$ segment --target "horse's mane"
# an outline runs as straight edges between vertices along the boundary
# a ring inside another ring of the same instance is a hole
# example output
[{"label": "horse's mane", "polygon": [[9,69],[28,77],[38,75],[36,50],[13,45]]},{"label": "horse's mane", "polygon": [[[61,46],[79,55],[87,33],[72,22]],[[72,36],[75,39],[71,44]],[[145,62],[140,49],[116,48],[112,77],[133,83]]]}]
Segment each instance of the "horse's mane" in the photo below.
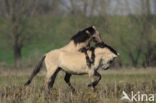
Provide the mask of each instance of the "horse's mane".
[{"label": "horse's mane", "polygon": [[[89,27],[81,31],[80,31],[70,39],[73,40],[75,44],[81,43],[84,42],[90,38],[90,36],[94,34],[95,32],[94,28],[92,27],[93,26]],[[91,35],[87,34],[86,30],[88,30]]]},{"label": "horse's mane", "polygon": [[113,53],[117,55],[117,51],[110,46],[106,44],[103,42],[101,43],[97,43],[95,46],[95,48],[99,47],[102,48],[106,47],[106,48],[110,49]]}]

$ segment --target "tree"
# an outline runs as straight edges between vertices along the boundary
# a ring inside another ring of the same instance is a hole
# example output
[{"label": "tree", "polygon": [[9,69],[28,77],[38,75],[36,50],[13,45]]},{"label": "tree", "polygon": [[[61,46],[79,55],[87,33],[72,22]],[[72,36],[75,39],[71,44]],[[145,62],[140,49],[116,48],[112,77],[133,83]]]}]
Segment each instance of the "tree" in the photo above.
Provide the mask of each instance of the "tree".
[{"label": "tree", "polygon": [[[140,39],[138,40],[137,41],[136,45],[134,47],[136,46],[135,51],[135,53],[130,52],[132,50],[129,50],[129,52],[128,53],[133,65],[133,66],[137,66],[138,64],[138,62],[141,56],[143,58],[142,63],[142,64],[144,67],[151,66],[151,65],[154,60],[152,58],[156,56],[154,56],[154,52],[156,49],[156,45],[151,38],[152,34],[152,27],[153,29],[156,25],[155,24],[155,16],[151,13],[151,9],[150,0],[146,0],[144,1],[140,1],[141,7],[142,9],[141,14],[137,15],[133,14],[134,15],[129,15],[131,22],[132,23],[136,25],[137,25],[138,34],[136,35],[138,35]],[[130,49],[128,46],[124,46],[128,49],[126,50]],[[136,40],[136,38],[133,39]],[[126,44],[125,42],[124,45]],[[123,41],[122,39],[121,41]]]},{"label": "tree", "polygon": [[25,31],[27,27],[28,22],[28,18],[34,15],[37,2],[37,0],[2,0],[1,2],[4,4],[1,4],[3,8],[2,10],[3,16],[4,14],[3,19],[5,20],[8,27],[7,29],[8,29],[6,33],[5,31],[6,38],[7,36],[8,42],[9,40],[13,49],[14,57],[14,65],[16,68],[20,67],[20,63],[22,55],[22,49],[25,44],[26,41],[30,39],[30,35],[29,34],[25,34]]},{"label": "tree", "polygon": [[156,27],[155,22],[156,18],[155,17],[151,12],[151,9],[150,0],[146,0],[141,2],[145,2],[141,4],[146,4],[143,6],[141,6],[147,9],[144,9],[144,13],[142,17],[144,19],[142,20],[143,30],[142,28],[144,35],[145,33],[145,37],[144,39],[146,46],[146,51],[144,53],[144,58],[143,65],[144,67],[151,66],[153,61],[154,61],[153,57],[154,59],[156,56],[154,51],[156,50],[156,43],[153,41],[152,36],[152,32],[153,32],[152,28]]}]

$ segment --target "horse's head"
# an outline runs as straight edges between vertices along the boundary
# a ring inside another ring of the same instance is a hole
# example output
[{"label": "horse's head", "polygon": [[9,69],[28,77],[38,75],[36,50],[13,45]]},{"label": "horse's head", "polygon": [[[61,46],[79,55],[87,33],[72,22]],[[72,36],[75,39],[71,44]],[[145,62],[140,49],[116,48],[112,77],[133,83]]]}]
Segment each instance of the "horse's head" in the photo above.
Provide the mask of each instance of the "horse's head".
[{"label": "horse's head", "polygon": [[118,52],[111,47],[104,43],[98,43],[96,46],[96,48],[98,52],[98,53],[101,57],[101,62],[102,60],[101,64],[102,62],[102,69],[106,69],[105,70],[109,68],[110,65],[119,54],[120,53],[116,53]]},{"label": "horse's head", "polygon": [[93,35],[92,34],[93,40],[94,42],[98,43],[102,43],[103,42],[101,38],[101,34],[100,36],[99,31],[98,32],[95,26],[91,26],[95,31]]},{"label": "horse's head", "polygon": [[70,39],[73,40],[75,44],[82,43],[83,43],[89,40],[94,40],[94,42],[101,43],[102,41],[101,37],[98,31],[97,31],[95,26],[90,26],[90,27],[83,29],[85,30],[80,31]]}]

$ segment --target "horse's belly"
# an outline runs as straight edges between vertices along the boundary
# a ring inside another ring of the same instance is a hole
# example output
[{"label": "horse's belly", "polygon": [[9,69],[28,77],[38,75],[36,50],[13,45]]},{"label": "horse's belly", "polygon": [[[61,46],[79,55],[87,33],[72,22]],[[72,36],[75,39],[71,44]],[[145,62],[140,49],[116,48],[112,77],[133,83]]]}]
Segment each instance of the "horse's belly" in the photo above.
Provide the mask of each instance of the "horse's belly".
[{"label": "horse's belly", "polygon": [[78,75],[88,74],[87,73],[87,72],[83,70],[84,71],[73,70],[66,68],[65,68],[62,70],[71,74]]},{"label": "horse's belly", "polygon": [[87,71],[85,66],[75,65],[62,65],[61,68],[65,71],[72,74],[86,74],[87,72]]}]

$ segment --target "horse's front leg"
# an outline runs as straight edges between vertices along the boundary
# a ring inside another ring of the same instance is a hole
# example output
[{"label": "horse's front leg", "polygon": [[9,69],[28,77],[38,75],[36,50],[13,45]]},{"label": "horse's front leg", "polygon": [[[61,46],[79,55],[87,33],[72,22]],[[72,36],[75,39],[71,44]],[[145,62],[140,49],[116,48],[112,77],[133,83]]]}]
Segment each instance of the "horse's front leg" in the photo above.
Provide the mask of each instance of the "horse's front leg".
[{"label": "horse's front leg", "polygon": [[93,86],[95,87],[99,82],[101,79],[101,74],[99,74],[96,70],[94,74],[94,75],[98,77],[98,79],[97,80],[93,82]]},{"label": "horse's front leg", "polygon": [[101,75],[96,71],[94,71],[93,77],[94,75],[98,77],[99,78],[95,81],[91,81],[93,82],[87,86],[91,87],[91,85],[94,89],[95,87],[99,82],[101,79]]},{"label": "horse's front leg", "polygon": [[88,74],[89,76],[90,82],[92,83],[88,84],[88,87],[92,87],[93,91],[95,89],[93,85],[94,81],[94,70],[90,70]]}]

